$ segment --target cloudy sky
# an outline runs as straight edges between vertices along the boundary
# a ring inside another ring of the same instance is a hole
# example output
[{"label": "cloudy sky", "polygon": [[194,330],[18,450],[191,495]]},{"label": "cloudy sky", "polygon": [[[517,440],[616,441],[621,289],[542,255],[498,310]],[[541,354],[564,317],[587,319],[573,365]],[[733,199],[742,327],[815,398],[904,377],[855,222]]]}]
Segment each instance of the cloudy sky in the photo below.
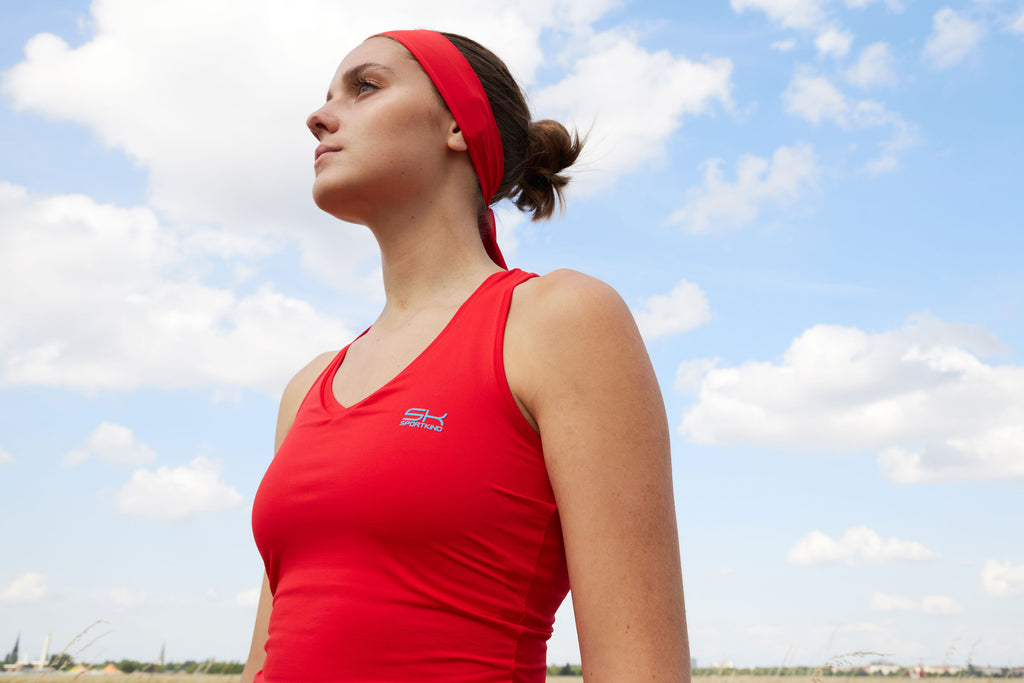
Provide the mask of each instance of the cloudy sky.
[{"label": "cloudy sky", "polygon": [[[693,654],[700,664],[816,665],[853,650],[883,653],[896,663],[1024,664],[1024,268],[1024,125],[1024,4],[1019,0],[723,0],[701,3],[612,0],[477,1],[352,2],[337,0],[38,0],[0,8],[0,652],[22,635],[22,648],[37,657],[47,631],[58,649],[91,627],[68,651],[81,659],[154,658],[165,642],[168,658],[245,658],[262,568],[248,525],[253,494],[271,457],[276,402],[287,379],[316,353],[340,347],[372,321],[383,302],[374,245],[365,231],[318,214],[309,197],[313,140],[304,125],[343,55],[366,36],[389,28],[430,27],[472,35],[502,55],[527,89],[537,117],[555,117],[592,132],[562,220],[534,226],[502,207],[499,230],[510,264],[540,273],[568,266],[608,280],[633,308],[659,373],[673,430],[674,473]],[[562,608],[549,651],[551,662],[579,661],[570,610]]]}]

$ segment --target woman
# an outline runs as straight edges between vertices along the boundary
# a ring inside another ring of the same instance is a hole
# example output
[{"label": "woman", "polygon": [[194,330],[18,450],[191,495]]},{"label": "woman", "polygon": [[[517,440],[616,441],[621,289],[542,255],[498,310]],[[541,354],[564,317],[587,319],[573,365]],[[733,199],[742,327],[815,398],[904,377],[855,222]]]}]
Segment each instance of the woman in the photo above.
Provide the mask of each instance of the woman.
[{"label": "woman", "polygon": [[567,179],[558,173],[575,161],[581,144],[554,121],[531,122],[522,93],[498,57],[467,38],[428,31],[398,31],[369,38],[344,58],[329,88],[326,103],[306,121],[317,140],[313,194],[319,208],[347,222],[367,225],[379,243],[387,304],[373,326],[339,353],[323,354],[298,373],[285,389],[277,421],[276,453],[254,501],[253,529],[267,569],[244,681],[544,681],[546,644],[555,611],[571,585],[585,678],[590,681],[688,680],[689,662],[665,412],[654,374],[629,310],[611,288],[578,272],[558,271],[539,277],[506,268],[495,240],[490,204],[507,196],[536,219],[549,217]]}]

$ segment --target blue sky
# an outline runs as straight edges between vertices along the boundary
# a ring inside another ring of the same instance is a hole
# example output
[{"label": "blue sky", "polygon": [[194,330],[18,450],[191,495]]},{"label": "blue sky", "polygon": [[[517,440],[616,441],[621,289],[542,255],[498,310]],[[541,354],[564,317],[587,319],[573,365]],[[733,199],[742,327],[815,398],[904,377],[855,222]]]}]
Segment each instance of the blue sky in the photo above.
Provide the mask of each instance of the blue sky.
[{"label": "blue sky", "polygon": [[[421,26],[466,33],[502,55],[527,88],[536,116],[560,118],[592,133],[562,219],[531,226],[504,206],[499,212],[501,241],[511,265],[537,272],[574,267],[615,285],[636,314],[660,378],[673,431],[673,469],[693,654],[700,664],[817,665],[844,653],[870,650],[899,663],[1024,664],[1024,505],[1024,282],[1022,233],[1024,6],[1019,0],[742,0],[696,3],[547,0],[524,12],[511,0],[481,0],[470,17],[454,2],[327,2],[45,1],[0,10],[0,514],[0,650],[22,633],[22,648],[37,656],[47,631],[57,648],[100,620],[69,652],[86,661],[155,657],[164,642],[169,658],[245,658],[262,568],[248,528],[252,497],[271,456],[277,399],[289,376],[318,352],[339,348],[372,321],[382,302],[374,244],[364,230],[318,214],[309,198],[313,142],[303,124],[347,49],[380,29]],[[565,605],[549,648],[550,662],[579,661],[570,609]]]}]

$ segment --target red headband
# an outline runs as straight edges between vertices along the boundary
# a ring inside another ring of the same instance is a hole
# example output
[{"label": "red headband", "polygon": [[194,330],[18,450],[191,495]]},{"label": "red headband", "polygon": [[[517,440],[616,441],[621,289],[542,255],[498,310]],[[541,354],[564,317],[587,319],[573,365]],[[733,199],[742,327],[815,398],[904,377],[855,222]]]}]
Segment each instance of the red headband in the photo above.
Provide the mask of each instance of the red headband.
[{"label": "red headband", "polygon": [[[463,134],[474,169],[478,178],[486,205],[488,205],[500,186],[504,170],[503,150],[500,135],[491,107],[479,78],[461,52],[442,34],[431,30],[402,30],[385,32],[377,35],[390,37],[404,46],[419,63],[438,91]],[[488,254],[501,268],[507,268],[496,240],[496,226],[493,212],[488,208],[488,234],[483,241]]]}]

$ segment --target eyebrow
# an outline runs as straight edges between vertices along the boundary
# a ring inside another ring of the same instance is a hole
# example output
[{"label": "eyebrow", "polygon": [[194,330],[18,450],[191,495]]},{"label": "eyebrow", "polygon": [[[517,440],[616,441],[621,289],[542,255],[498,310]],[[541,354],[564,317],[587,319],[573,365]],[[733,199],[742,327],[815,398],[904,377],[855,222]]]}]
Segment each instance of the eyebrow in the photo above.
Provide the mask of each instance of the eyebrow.
[{"label": "eyebrow", "polygon": [[[342,84],[350,83],[358,78],[368,71],[381,71],[393,74],[394,70],[387,66],[379,63],[371,62],[366,62],[353,67],[345,72],[342,77]],[[333,98],[329,89],[326,96],[326,101],[330,101]]]}]

